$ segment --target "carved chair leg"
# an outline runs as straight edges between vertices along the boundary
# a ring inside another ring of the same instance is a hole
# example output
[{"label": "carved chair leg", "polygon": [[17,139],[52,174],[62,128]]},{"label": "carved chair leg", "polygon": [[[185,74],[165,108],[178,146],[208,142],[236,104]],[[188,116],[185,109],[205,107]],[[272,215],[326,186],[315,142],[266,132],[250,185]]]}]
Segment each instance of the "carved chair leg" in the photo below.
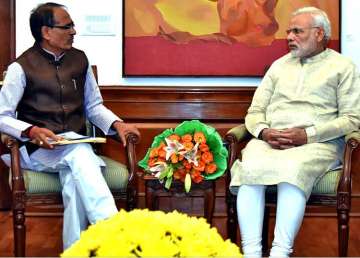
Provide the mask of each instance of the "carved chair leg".
[{"label": "carved chair leg", "polygon": [[126,210],[129,211],[130,211],[136,208],[137,206],[137,193],[135,188],[130,186],[127,192],[127,203]]},{"label": "carved chair leg", "polygon": [[204,216],[209,224],[211,225],[214,211],[215,199],[215,192],[214,190],[215,186],[213,181],[211,187],[206,189],[204,195]]},{"label": "carved chair leg", "polygon": [[155,193],[155,190],[151,187],[146,185],[145,188],[146,186],[145,192],[146,190],[145,197],[145,206],[150,210],[156,210],[158,208],[157,201],[156,202],[157,197]]},{"label": "carved chair leg", "polygon": [[227,200],[227,214],[228,218],[227,219],[227,226],[228,238],[234,243],[236,243],[237,230],[238,224],[237,218],[236,201],[236,196],[231,194],[232,193],[228,193]]},{"label": "carved chair leg", "polygon": [[339,208],[337,212],[338,226],[338,253],[340,257],[346,257],[347,255],[348,248],[349,228],[349,210],[339,210]]},{"label": "carved chair leg", "polygon": [[268,256],[269,250],[268,240],[269,230],[270,211],[270,208],[267,206],[265,206],[264,215],[263,225],[262,236],[262,252],[264,257],[267,256]]},{"label": "carved chair leg", "polygon": [[25,255],[26,234],[25,219],[24,209],[13,209],[13,215],[14,245],[14,255],[17,257],[24,257]]}]

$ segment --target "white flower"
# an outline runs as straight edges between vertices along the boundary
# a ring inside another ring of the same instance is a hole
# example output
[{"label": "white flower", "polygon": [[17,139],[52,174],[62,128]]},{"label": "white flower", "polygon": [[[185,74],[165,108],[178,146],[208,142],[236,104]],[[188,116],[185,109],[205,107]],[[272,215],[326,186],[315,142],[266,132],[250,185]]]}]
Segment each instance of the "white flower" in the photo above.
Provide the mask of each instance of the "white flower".
[{"label": "white flower", "polygon": [[190,150],[185,153],[184,155],[185,159],[187,159],[189,163],[194,163],[196,167],[197,165],[198,167],[198,163],[197,158],[196,156],[199,144],[200,143],[196,143],[194,147]]},{"label": "white flower", "polygon": [[165,138],[166,144],[168,146],[164,147],[164,149],[166,152],[166,161],[167,159],[168,161],[172,154],[179,154],[183,155],[187,152],[182,144],[175,140],[171,140],[167,138]]},{"label": "white flower", "polygon": [[149,168],[149,170],[153,173],[155,173],[155,177],[159,178],[160,175],[166,168],[168,166],[167,163],[163,162],[155,162],[156,166],[152,167]]}]

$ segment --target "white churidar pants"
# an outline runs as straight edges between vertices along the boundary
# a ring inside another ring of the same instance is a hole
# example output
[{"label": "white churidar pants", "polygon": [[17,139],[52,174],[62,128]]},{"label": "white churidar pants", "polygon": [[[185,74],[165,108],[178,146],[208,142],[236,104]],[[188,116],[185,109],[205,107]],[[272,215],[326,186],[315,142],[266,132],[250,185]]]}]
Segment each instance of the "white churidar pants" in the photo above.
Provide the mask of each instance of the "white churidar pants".
[{"label": "white churidar pants", "polygon": [[[274,237],[270,253],[270,257],[287,257],[291,254],[294,241],[302,222],[304,214],[306,202],[305,194],[296,186],[286,183],[281,183],[277,185],[277,202],[276,219]],[[245,257],[262,257],[262,247],[261,242],[265,203],[265,192],[266,186],[262,185],[240,185],[237,197],[237,211],[241,237],[242,249]]]},{"label": "white churidar pants", "polygon": [[[101,169],[102,161],[94,153],[89,144],[72,144],[65,147],[61,150],[55,150],[40,149],[33,153],[30,157],[32,163],[33,169],[41,171],[59,171],[59,175],[62,188],[62,192],[64,207],[63,238],[63,244],[64,250],[72,245],[75,241],[79,239],[81,231],[87,228],[88,222],[93,224],[99,220],[106,219],[118,212],[114,200],[102,174]],[[60,152],[58,157],[51,158],[55,152]],[[47,162],[43,161],[48,158]]]}]

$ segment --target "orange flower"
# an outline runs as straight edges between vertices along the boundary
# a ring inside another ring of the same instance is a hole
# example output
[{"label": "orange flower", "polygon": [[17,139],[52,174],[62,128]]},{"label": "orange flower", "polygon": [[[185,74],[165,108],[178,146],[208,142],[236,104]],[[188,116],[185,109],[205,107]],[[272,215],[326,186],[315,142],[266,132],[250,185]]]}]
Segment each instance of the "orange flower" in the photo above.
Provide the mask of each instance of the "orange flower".
[{"label": "orange flower", "polygon": [[155,164],[157,161],[157,159],[153,158],[149,158],[148,162],[148,166],[151,167],[155,166]]},{"label": "orange flower", "polygon": [[181,137],[182,142],[191,142],[192,140],[192,135],[190,134],[186,134],[182,136]]},{"label": "orange flower", "polygon": [[214,158],[213,160],[213,154],[210,152],[204,152],[201,156],[201,160],[203,161],[207,164],[208,164],[212,162],[213,162]]},{"label": "orange flower", "polygon": [[200,171],[194,170],[192,170],[190,174],[192,179],[195,183],[199,183],[203,181],[203,176],[202,176]]},{"label": "orange flower", "polygon": [[176,154],[172,154],[170,158],[171,162],[174,164],[178,163],[178,159],[179,160],[177,155]]},{"label": "orange flower", "polygon": [[189,151],[189,150],[193,149],[194,145],[192,142],[184,142],[183,145],[185,149],[185,150]]},{"label": "orange flower", "polygon": [[176,134],[173,134],[167,137],[167,138],[173,141],[178,141],[179,143],[180,139],[180,136]]},{"label": "orange flower", "polygon": [[158,148],[154,148],[152,149],[151,149],[150,153],[149,158],[154,158],[158,156]]},{"label": "orange flower", "polygon": [[158,150],[158,156],[165,159],[166,155],[166,151],[162,148]]},{"label": "orange flower", "polygon": [[206,165],[205,169],[205,173],[210,174],[214,173],[216,171],[217,167],[215,163],[211,163],[207,165]]},{"label": "orange flower", "polygon": [[180,168],[176,170],[175,170],[173,175],[175,180],[179,180],[183,181],[185,180],[186,172],[184,169]]},{"label": "orange flower", "polygon": [[161,157],[160,157],[156,160],[159,162],[166,162],[165,158]]},{"label": "orange flower", "polygon": [[176,180],[180,180],[181,176],[181,175],[178,171],[177,169],[173,174],[173,178]]},{"label": "orange flower", "polygon": [[195,132],[194,137],[194,141],[197,143],[206,143],[206,138],[203,132],[199,131],[201,132]]},{"label": "orange flower", "polygon": [[183,165],[186,170],[190,170],[192,168],[192,164],[187,161],[188,160],[183,160],[182,163],[183,161]]},{"label": "orange flower", "polygon": [[199,148],[201,152],[205,152],[210,151],[209,146],[205,143],[203,143],[199,145]]},{"label": "orange flower", "polygon": [[194,169],[200,171],[204,171],[205,169],[205,163],[203,161],[199,161],[197,167],[194,163],[193,167]]}]

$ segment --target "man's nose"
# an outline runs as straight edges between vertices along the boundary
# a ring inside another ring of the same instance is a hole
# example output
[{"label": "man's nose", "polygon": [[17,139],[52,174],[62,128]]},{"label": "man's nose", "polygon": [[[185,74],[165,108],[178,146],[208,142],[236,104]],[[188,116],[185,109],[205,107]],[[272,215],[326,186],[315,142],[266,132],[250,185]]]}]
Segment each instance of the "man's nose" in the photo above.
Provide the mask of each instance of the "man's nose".
[{"label": "man's nose", "polygon": [[71,35],[75,35],[76,33],[76,31],[74,27],[72,27],[70,33]]},{"label": "man's nose", "polygon": [[290,31],[291,32],[287,34],[287,41],[290,42],[294,40],[294,33]]}]

